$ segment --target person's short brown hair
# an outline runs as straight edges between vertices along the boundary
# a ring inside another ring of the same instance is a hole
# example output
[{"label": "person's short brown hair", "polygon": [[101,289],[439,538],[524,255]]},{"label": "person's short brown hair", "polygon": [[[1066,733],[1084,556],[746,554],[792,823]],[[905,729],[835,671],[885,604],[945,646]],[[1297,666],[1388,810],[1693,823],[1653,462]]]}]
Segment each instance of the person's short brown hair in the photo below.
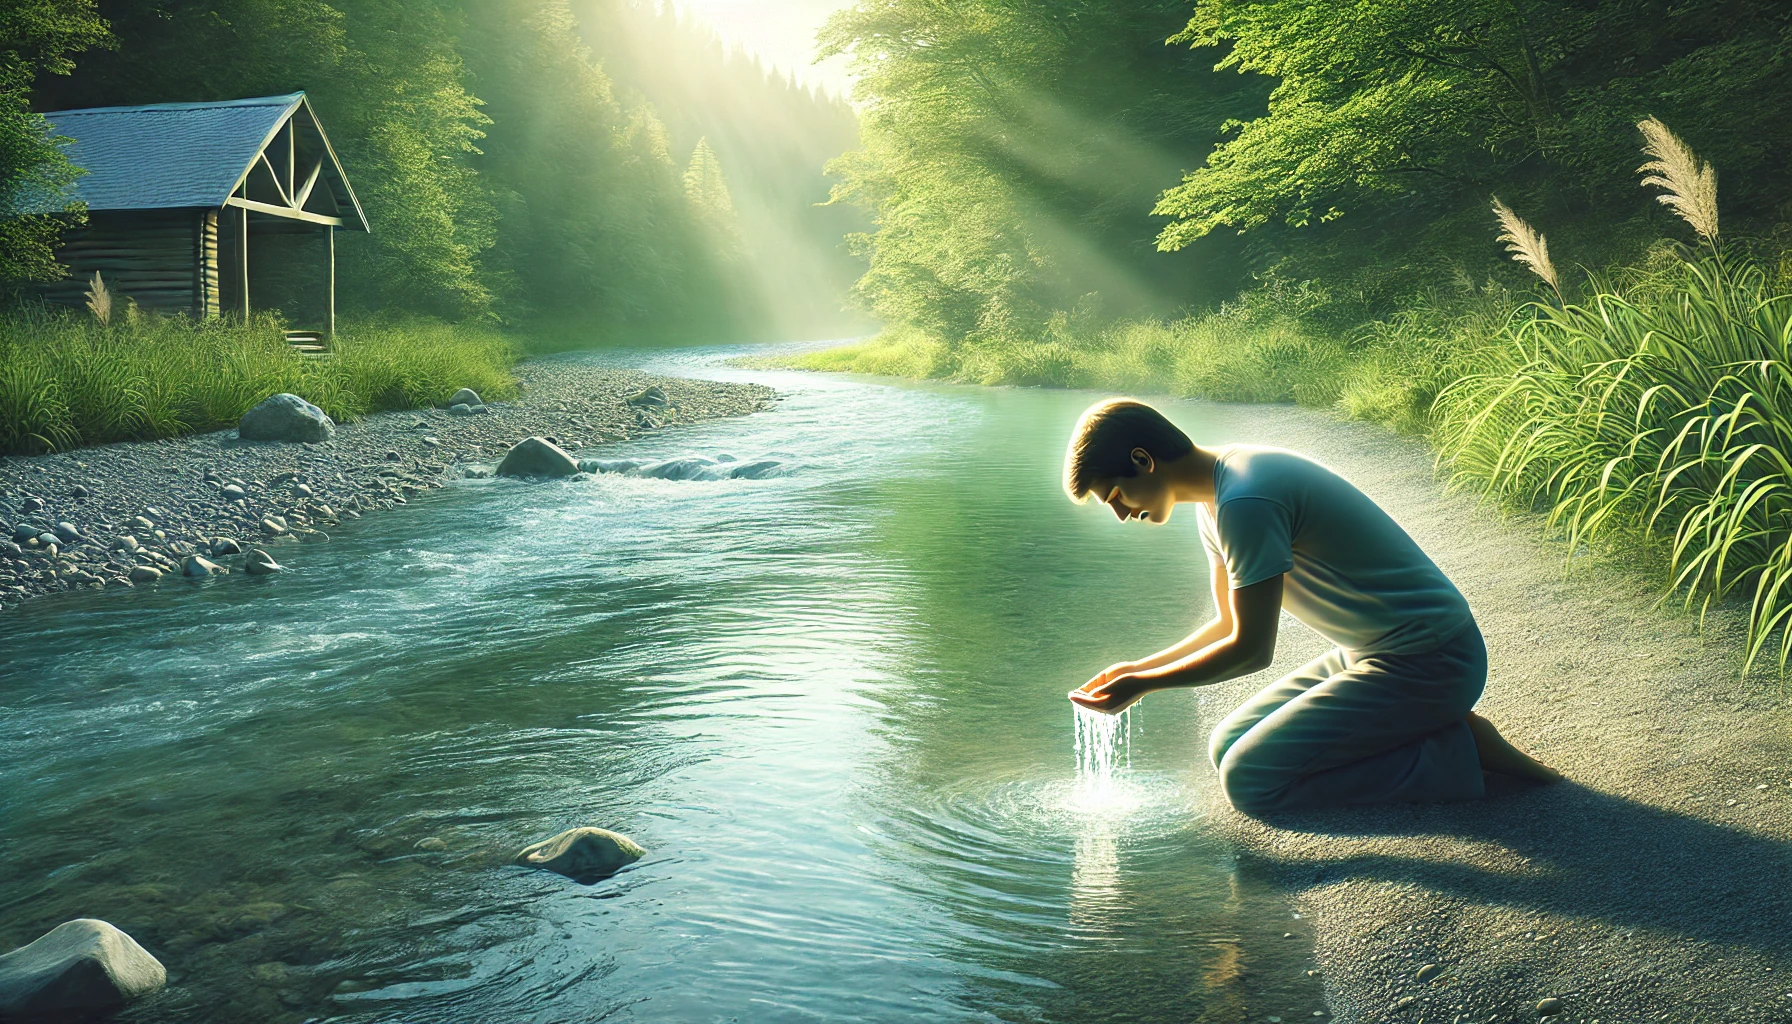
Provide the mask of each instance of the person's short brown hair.
[{"label": "person's short brown hair", "polygon": [[1153,407],[1132,399],[1115,398],[1096,403],[1083,413],[1074,428],[1066,455],[1064,485],[1071,498],[1080,503],[1086,500],[1097,480],[1137,476],[1138,470],[1131,458],[1132,449],[1142,448],[1158,462],[1174,460],[1193,450],[1194,445],[1187,435]]}]

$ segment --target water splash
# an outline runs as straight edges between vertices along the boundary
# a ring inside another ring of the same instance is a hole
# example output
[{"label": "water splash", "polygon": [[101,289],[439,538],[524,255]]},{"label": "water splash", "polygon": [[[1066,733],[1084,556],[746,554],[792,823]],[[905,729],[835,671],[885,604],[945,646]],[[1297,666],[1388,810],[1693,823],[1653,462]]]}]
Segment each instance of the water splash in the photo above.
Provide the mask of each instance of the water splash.
[{"label": "water splash", "polygon": [[1085,708],[1073,702],[1074,745],[1079,789],[1098,791],[1112,790],[1117,771],[1130,767],[1130,749],[1132,705],[1116,714],[1108,714]]}]

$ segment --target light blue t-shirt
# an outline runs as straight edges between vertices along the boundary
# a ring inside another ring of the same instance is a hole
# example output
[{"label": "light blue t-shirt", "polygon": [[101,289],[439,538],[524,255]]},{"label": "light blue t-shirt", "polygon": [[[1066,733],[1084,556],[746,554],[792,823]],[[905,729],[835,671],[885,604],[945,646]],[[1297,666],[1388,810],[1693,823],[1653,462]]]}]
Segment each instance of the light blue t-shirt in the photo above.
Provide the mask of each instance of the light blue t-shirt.
[{"label": "light blue t-shirt", "polygon": [[1230,444],[1216,450],[1214,515],[1197,506],[1202,538],[1210,559],[1225,566],[1232,589],[1239,589],[1285,573],[1283,607],[1296,618],[1347,651],[1366,653],[1418,653],[1435,649],[1474,621],[1465,598],[1402,528],[1366,495],[1322,464],[1282,448]]}]

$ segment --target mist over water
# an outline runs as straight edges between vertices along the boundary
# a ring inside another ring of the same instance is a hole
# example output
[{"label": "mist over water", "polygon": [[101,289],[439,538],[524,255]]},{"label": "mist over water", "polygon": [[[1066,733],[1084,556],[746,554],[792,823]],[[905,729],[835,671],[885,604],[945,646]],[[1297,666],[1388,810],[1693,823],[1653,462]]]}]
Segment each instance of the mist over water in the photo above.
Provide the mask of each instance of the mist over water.
[{"label": "mist over water", "polygon": [[[128,1014],[133,1021],[800,1021],[1151,1021],[1305,1019],[1323,1006],[1304,947],[1283,938],[1290,912],[1205,824],[1207,709],[1193,692],[1162,694],[1080,738],[1063,694],[1104,665],[1164,645],[1206,614],[1206,565],[1192,521],[1130,529],[1064,498],[1058,482],[1063,436],[1090,396],[1063,392],[916,386],[726,368],[714,350],[633,358],[658,371],[767,381],[785,398],[765,414],[673,430],[603,450],[605,458],[779,458],[793,474],[772,480],[667,480],[615,475],[552,484],[473,479],[335,532],[331,544],[292,550],[293,574],[42,599],[0,619],[0,858],[0,938],[17,945],[74,916],[99,916],[126,929],[170,966],[170,989]],[[651,852],[627,871],[590,887],[506,863],[518,846],[587,823],[628,833]],[[1127,599],[1111,599],[1116,566],[1127,571]]]}]

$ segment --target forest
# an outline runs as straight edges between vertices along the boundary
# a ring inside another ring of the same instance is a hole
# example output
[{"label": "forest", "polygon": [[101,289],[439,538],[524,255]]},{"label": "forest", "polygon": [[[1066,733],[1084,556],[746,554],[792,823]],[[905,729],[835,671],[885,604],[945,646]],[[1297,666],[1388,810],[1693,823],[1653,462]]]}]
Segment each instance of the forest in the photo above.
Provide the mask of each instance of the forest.
[{"label": "forest", "polygon": [[[815,209],[827,194],[821,166],[856,141],[852,108],[765,67],[671,7],[614,0],[223,0],[23,0],[0,15],[0,200],[66,184],[77,173],[34,112],[92,106],[220,99],[307,91],[341,153],[374,228],[365,238],[344,238],[341,302],[351,311],[415,314],[544,330],[575,323],[588,343],[620,339],[795,336],[835,329],[842,321],[838,296],[855,273],[838,239],[855,221],[849,211]],[[74,213],[0,220],[0,279],[21,283],[57,272],[50,256],[56,232]],[[775,263],[787,274],[771,281],[758,269]]]}]

